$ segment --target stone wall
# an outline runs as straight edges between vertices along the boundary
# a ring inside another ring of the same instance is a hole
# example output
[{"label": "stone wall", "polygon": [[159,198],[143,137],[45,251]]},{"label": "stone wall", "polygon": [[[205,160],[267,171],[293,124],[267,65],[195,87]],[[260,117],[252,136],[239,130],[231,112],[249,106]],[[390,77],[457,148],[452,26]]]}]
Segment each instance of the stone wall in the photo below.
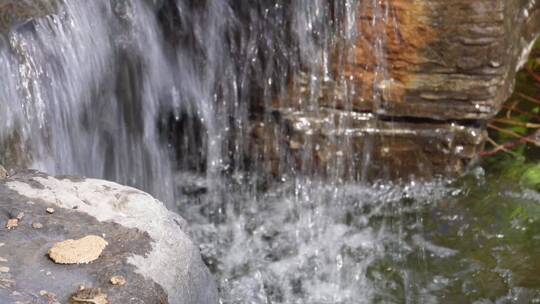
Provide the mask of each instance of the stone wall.
[{"label": "stone wall", "polygon": [[[309,168],[310,173],[327,171],[327,162],[321,162],[320,151],[348,151],[349,164],[358,166],[352,176],[365,178],[372,175],[383,178],[415,176],[454,175],[462,173],[482,149],[486,135],[485,122],[495,115],[512,92],[516,73],[540,31],[540,3],[536,1],[509,0],[387,0],[375,8],[374,1],[360,1],[356,27],[359,34],[356,45],[344,53],[342,48],[335,52],[332,75],[338,75],[340,79],[328,79],[323,84],[323,90],[312,92],[307,80],[301,74],[297,76],[291,89],[291,107],[275,109],[279,117],[289,117],[275,122],[282,127],[277,128],[281,134],[272,136],[289,138],[277,149],[289,151],[292,158],[305,160],[296,170],[306,171],[305,156],[310,155],[310,163],[318,168]],[[361,113],[371,113],[370,122],[341,124],[350,131],[332,137],[325,131],[337,125],[329,123],[341,117],[350,117]],[[318,108],[307,110],[305,104],[313,95],[317,96]],[[304,121],[304,128],[296,128],[298,120]],[[320,128],[320,121],[326,121],[326,128]],[[339,158],[340,153],[329,152],[331,156]],[[277,146],[267,140],[265,147]],[[343,79],[347,79],[347,86],[342,85]],[[348,177],[352,173],[341,172]],[[295,119],[290,119],[292,110]]]}]

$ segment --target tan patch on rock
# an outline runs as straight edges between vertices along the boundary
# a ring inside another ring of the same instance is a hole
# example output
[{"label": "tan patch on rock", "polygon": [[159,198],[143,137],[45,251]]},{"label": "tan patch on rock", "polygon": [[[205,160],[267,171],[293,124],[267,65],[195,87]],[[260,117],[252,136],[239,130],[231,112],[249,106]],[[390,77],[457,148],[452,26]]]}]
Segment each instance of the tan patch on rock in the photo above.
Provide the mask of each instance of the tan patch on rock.
[{"label": "tan patch on rock", "polygon": [[6,228],[9,230],[11,230],[17,227],[18,226],[19,220],[17,219],[9,219],[6,224]]},{"label": "tan patch on rock", "polygon": [[126,284],[126,279],[122,276],[113,276],[110,280],[111,284],[119,286],[122,286]]},{"label": "tan patch on rock", "polygon": [[108,244],[103,238],[94,235],[90,235],[78,240],[68,240],[55,244],[48,252],[50,258],[57,264],[84,264],[89,263],[98,259],[102,252]]},{"label": "tan patch on rock", "polygon": [[106,294],[102,293],[100,289],[92,288],[87,289],[82,289],[78,291],[71,297],[69,304],[89,304],[87,303],[96,304],[108,304],[110,303],[107,298]]}]

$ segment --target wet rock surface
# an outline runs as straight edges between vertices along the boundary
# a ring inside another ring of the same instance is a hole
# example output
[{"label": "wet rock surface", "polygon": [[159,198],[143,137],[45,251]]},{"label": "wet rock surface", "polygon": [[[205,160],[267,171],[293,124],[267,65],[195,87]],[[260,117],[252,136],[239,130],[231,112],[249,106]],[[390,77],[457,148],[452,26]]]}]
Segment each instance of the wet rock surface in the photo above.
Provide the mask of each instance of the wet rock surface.
[{"label": "wet rock surface", "polygon": [[[0,303],[63,303],[74,302],[73,296],[81,293],[82,288],[113,303],[217,303],[217,291],[212,278],[203,263],[198,249],[184,232],[187,226],[182,218],[166,210],[162,204],[144,192],[106,181],[68,178],[54,178],[38,172],[28,171],[0,181],[0,221],[6,222],[24,211],[24,216],[12,230],[1,227],[0,234],[0,268]],[[56,243],[71,239],[77,240],[89,235],[103,238],[108,244],[94,262],[78,265],[63,265],[54,263],[48,256],[48,252]],[[47,212],[47,208],[54,208],[54,213]]]},{"label": "wet rock surface", "polygon": [[[512,0],[391,0],[382,2],[362,1],[358,4],[358,17],[354,22],[359,34],[356,39],[344,42],[349,48],[339,43],[329,51],[332,58],[329,71],[315,77],[309,71],[311,67],[294,75],[288,98],[275,101],[266,111],[276,113],[277,120],[261,119],[254,123],[254,152],[270,162],[264,169],[276,175],[283,175],[292,170],[315,175],[348,176],[354,179],[428,177],[436,175],[452,176],[462,173],[473,164],[484,147],[486,122],[497,114],[513,90],[517,70],[529,54],[531,45],[540,33],[540,2]],[[292,159],[297,166],[288,166],[287,162]]]},{"label": "wet rock surface", "polygon": [[28,1],[14,0],[2,0],[0,3],[0,32],[5,32],[9,30],[13,27],[24,23],[30,20],[52,14],[56,12],[59,4],[58,0],[32,0]]},{"label": "wet rock surface", "polygon": [[[359,19],[355,22],[361,35],[357,40],[354,48],[344,55],[349,56],[346,62],[337,60],[332,73],[352,81],[349,85],[362,90],[348,89],[336,79],[328,78],[319,92],[309,91],[309,80],[298,76],[299,90],[296,94],[306,93],[318,96],[321,106],[358,111],[368,111],[382,115],[398,117],[417,117],[441,120],[467,120],[488,119],[496,115],[504,101],[509,98],[514,86],[516,71],[527,57],[531,46],[540,33],[540,5],[539,1],[519,0],[423,0],[416,1],[391,0],[380,3],[363,0],[358,8]],[[384,47],[377,46],[382,40]],[[352,91],[344,97],[346,90]]]},{"label": "wet rock surface", "polygon": [[[270,128],[263,124],[252,129],[252,134],[255,144],[252,148],[252,155],[267,154],[265,171],[270,171],[272,175],[294,175],[300,172],[305,175],[329,177],[347,180],[372,181],[379,179],[390,179],[395,180],[412,178],[426,180],[439,176],[456,176],[463,172],[483,148],[486,133],[482,126],[464,125],[457,123],[442,124],[432,121],[417,121],[381,120],[369,113],[352,112],[329,109],[322,109],[316,113],[283,108],[276,111],[274,123]],[[287,162],[290,166],[282,166]]]}]

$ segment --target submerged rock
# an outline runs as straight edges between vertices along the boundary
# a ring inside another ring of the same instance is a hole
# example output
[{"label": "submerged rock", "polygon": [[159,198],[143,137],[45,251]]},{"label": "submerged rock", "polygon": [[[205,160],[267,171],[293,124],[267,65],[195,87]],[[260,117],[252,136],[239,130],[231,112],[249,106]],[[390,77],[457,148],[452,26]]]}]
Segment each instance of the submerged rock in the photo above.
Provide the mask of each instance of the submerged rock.
[{"label": "submerged rock", "polygon": [[[0,247],[0,256],[10,257],[7,262],[2,262],[0,266],[10,270],[0,274],[0,303],[30,302],[35,303],[48,303],[48,297],[39,295],[41,290],[46,290],[58,303],[79,303],[89,299],[76,296],[79,286],[85,286],[85,290],[99,290],[99,300],[114,303],[218,303],[216,286],[201,258],[199,251],[185,232],[187,227],[183,219],[165,208],[163,204],[144,192],[102,180],[61,177],[56,178],[38,172],[28,171],[0,181],[0,221],[7,222],[10,214],[24,212],[24,221],[19,222],[18,227],[9,231],[5,228],[0,230],[0,238],[5,245]],[[54,214],[43,212],[48,208],[55,208]],[[76,265],[55,264],[62,263],[92,263]],[[40,223],[40,229],[36,229],[35,223]],[[48,251],[53,261],[47,256]]]}]

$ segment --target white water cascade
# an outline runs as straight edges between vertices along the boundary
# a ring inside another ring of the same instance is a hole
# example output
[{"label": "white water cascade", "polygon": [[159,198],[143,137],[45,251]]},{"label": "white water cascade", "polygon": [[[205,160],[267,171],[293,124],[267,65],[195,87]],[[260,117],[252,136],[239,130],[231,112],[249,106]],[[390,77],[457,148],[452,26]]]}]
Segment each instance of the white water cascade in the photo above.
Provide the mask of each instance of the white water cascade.
[{"label": "white water cascade", "polygon": [[[146,190],[161,199],[188,219],[207,263],[219,280],[223,303],[355,303],[392,302],[383,287],[390,283],[368,269],[375,260],[390,256],[401,262],[403,252],[410,250],[401,220],[405,216],[414,217],[416,206],[400,207],[402,197],[418,197],[421,204],[439,193],[414,185],[398,189],[388,185],[351,185],[337,179],[327,183],[298,174],[260,191],[257,174],[247,174],[246,152],[250,147],[250,122],[255,113],[263,124],[270,122],[275,101],[283,108],[290,102],[286,97],[294,76],[301,74],[311,93],[302,102],[309,111],[317,111],[319,92],[328,78],[338,79],[345,101],[360,88],[352,88],[352,81],[333,69],[337,57],[344,66],[354,54],[355,41],[363,35],[356,22],[360,3],[370,1],[376,10],[371,23],[389,22],[390,14],[378,0],[282,0],[270,1],[256,0],[58,0],[54,14],[13,25],[0,35],[0,146],[0,163],[12,168],[33,168],[53,174],[68,174],[109,179]],[[372,48],[380,61],[376,70],[376,82],[385,81],[384,42],[381,37]],[[430,290],[414,294],[408,271],[403,270],[406,303],[418,303]],[[255,155],[250,167],[264,167],[266,155]],[[363,158],[370,162],[369,140]],[[339,143],[346,152],[349,144],[346,139]],[[396,221],[389,227],[383,214]],[[346,128],[348,121],[338,121],[340,128]],[[287,158],[282,156],[282,166],[288,167]],[[335,165],[335,170],[352,170]],[[305,163],[313,157],[307,153]],[[331,176],[343,175],[336,171]]]}]

